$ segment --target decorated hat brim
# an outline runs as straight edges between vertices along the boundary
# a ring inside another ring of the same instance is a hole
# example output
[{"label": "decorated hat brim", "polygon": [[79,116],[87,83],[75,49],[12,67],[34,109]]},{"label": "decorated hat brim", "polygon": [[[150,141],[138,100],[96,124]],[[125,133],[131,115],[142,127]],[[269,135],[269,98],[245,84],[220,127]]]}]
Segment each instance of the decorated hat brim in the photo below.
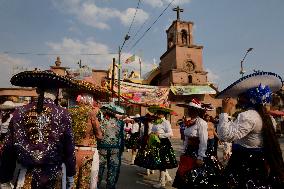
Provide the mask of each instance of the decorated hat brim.
[{"label": "decorated hat brim", "polygon": [[111,93],[106,89],[99,86],[97,86],[92,83],[82,80],[72,80],[72,82],[74,85],[71,90],[76,92],[77,93],[87,93],[92,94],[96,97],[101,98],[109,97]]},{"label": "decorated hat brim", "polygon": [[105,111],[116,114],[123,115],[125,114],[125,111],[118,107],[119,108],[117,108],[113,106],[102,106],[101,109],[103,111]]},{"label": "decorated hat brim", "polygon": [[39,71],[33,70],[35,71],[26,71],[16,74],[12,77],[10,81],[12,85],[24,87],[31,87],[50,88],[66,88],[71,87],[75,84],[72,83],[72,79],[69,78],[64,76],[59,75],[51,71]]},{"label": "decorated hat brim", "polygon": [[158,112],[162,112],[168,114],[169,114],[174,110],[172,110],[168,108],[157,106],[150,106],[149,108],[148,106],[148,111],[155,114]]},{"label": "decorated hat brim", "polygon": [[282,80],[280,76],[274,73],[270,72],[257,72],[243,77],[236,81],[232,84],[230,85],[222,91],[217,94],[215,98],[221,99],[227,97],[236,97],[241,94],[252,88],[257,87],[261,84],[269,87],[272,92],[275,92],[280,90],[282,86]]}]

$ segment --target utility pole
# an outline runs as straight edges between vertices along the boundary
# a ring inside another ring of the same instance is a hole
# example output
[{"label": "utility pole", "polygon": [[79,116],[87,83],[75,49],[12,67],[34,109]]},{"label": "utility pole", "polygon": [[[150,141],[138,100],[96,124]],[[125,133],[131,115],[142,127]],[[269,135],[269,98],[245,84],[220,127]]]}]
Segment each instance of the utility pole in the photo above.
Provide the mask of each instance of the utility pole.
[{"label": "utility pole", "polygon": [[114,90],[113,87],[114,89],[114,85],[115,77],[114,79],[115,75],[115,58],[113,58],[112,70],[111,83],[112,98],[114,98]]},{"label": "utility pole", "polygon": [[249,50],[248,48],[242,60],[241,61],[241,68],[240,73],[242,76],[242,78],[245,72],[244,68],[243,67],[243,63],[248,53],[249,52],[253,50],[253,48],[249,48]]},{"label": "utility pole", "polygon": [[130,37],[127,33],[124,39],[123,43],[121,47],[119,45],[118,52],[118,105],[120,105],[120,92],[121,94],[120,86],[121,80],[120,82],[121,78],[121,72],[120,74],[121,70],[121,52],[125,43]]}]

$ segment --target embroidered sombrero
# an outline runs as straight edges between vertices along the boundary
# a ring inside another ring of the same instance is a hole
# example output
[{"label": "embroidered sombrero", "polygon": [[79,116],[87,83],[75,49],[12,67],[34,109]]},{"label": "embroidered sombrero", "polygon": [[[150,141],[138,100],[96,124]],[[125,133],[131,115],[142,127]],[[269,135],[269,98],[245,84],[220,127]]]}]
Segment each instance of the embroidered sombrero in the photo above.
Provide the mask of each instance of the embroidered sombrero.
[{"label": "embroidered sombrero", "polygon": [[172,110],[169,108],[168,108],[164,105],[153,105],[155,106],[150,106],[148,109],[149,112],[156,114],[158,112],[162,112],[168,114],[169,114],[174,111]]},{"label": "embroidered sombrero", "polygon": [[257,72],[243,77],[236,81],[232,84],[230,85],[222,91],[217,94],[215,98],[219,98],[219,99],[227,97],[236,97],[250,89],[258,87],[260,85],[264,86],[268,86],[272,92],[275,92],[280,90],[282,86],[282,78],[278,75],[274,73],[270,72]]},{"label": "embroidered sombrero", "polygon": [[51,88],[64,88],[71,87],[75,84],[72,83],[72,79],[69,78],[64,76],[59,75],[50,70],[41,71],[35,70],[33,71],[26,71],[16,74],[12,77],[10,81],[12,85],[24,87],[32,87]]},{"label": "embroidered sombrero", "polygon": [[110,112],[116,114],[121,114],[119,115],[125,114],[125,110],[120,106],[115,105],[112,101],[112,103],[110,103],[102,105],[101,110],[104,111]]}]

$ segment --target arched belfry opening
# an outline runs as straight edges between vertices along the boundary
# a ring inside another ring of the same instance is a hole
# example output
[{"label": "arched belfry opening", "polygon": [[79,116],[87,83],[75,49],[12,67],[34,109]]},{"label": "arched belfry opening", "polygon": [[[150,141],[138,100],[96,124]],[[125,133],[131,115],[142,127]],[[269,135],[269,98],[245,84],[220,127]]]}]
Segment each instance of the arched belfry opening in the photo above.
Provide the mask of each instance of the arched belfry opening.
[{"label": "arched belfry opening", "polygon": [[181,32],[181,37],[183,46],[184,45],[188,45],[188,35],[187,31],[183,29]]}]

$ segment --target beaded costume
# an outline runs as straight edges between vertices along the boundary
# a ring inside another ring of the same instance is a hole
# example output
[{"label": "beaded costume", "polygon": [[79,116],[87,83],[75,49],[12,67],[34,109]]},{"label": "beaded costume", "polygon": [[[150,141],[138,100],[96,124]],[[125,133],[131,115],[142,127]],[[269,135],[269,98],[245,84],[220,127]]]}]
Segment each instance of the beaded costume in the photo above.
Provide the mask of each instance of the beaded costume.
[{"label": "beaded costume", "polygon": [[107,184],[106,188],[111,189],[115,188],[116,183],[117,183],[120,171],[121,160],[121,156],[123,151],[124,145],[124,123],[123,121],[113,117],[109,117],[111,118],[104,118],[101,122],[101,127],[103,134],[103,139],[99,141],[98,142],[98,147],[100,160],[99,173],[98,187],[100,188],[104,173],[105,168],[107,165],[107,176],[106,180]]},{"label": "beaded costume", "polygon": [[94,134],[94,130],[91,123],[90,118],[90,114],[93,108],[89,105],[80,104],[78,107],[71,108],[69,109],[72,119],[72,127],[74,135],[76,156],[76,168],[75,185],[75,189],[86,188],[97,189],[97,182],[99,166],[99,158],[98,151],[96,147],[96,139]]},{"label": "beaded costume", "polygon": [[2,158],[2,163],[0,169],[0,183],[6,183],[12,180],[14,174],[16,162],[18,163],[16,170],[16,177],[14,184],[15,185],[20,188],[43,189],[52,189],[60,187],[61,170],[62,163],[64,163],[66,167],[66,173],[67,177],[71,177],[75,175],[75,160],[73,136],[70,116],[66,110],[54,104],[53,100],[49,99],[44,99],[43,104],[43,111],[39,114],[36,112],[37,102],[33,102],[16,110],[14,113],[10,123],[8,133],[4,144]]}]

